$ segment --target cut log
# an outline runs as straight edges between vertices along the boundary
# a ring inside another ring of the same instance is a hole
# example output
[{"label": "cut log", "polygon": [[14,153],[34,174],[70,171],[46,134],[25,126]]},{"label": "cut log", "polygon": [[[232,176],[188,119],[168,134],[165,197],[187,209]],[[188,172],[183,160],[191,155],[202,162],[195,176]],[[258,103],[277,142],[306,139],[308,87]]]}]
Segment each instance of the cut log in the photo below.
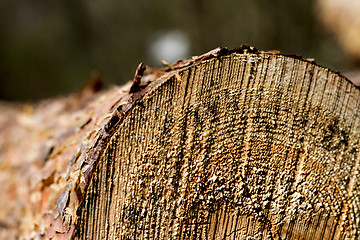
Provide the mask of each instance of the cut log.
[{"label": "cut log", "polygon": [[287,56],[270,52],[260,52],[248,45],[237,49],[220,48],[198,57],[182,61],[164,70],[147,70],[148,75],[136,77],[136,86],[114,87],[105,92],[77,95],[64,99],[53,100],[34,106],[17,109],[7,106],[2,107],[8,115],[2,117],[0,135],[3,142],[0,150],[2,206],[0,216],[2,237],[9,239],[19,237],[23,239],[313,239],[358,239],[360,235],[360,183],[359,178],[360,90],[341,75],[297,56]]}]

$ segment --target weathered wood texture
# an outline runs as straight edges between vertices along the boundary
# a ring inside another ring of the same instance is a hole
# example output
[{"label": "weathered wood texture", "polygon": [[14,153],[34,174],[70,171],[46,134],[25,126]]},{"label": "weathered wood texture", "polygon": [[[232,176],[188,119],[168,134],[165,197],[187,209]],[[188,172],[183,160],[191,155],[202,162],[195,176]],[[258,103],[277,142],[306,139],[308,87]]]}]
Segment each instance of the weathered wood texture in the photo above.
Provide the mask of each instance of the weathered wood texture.
[{"label": "weathered wood texture", "polygon": [[[96,132],[77,138],[68,138],[74,148],[66,148],[74,157],[68,154],[61,159],[63,167],[55,171],[51,181],[42,180],[42,185],[52,190],[48,193],[53,201],[44,198],[44,188],[37,189],[35,202],[45,204],[41,209],[28,211],[32,221],[18,220],[25,230],[21,232],[25,238],[33,237],[74,239],[358,239],[360,235],[359,129],[360,91],[342,76],[318,65],[298,58],[269,53],[257,52],[251,48],[245,47],[234,51],[216,51],[189,61],[182,62],[165,71],[156,72],[146,77],[147,83],[132,94],[115,95],[116,91],[112,90],[93,100],[86,109],[98,109],[99,104],[109,101],[100,114],[91,121],[83,118],[76,129],[80,129],[84,122],[92,123],[88,130]],[[64,156],[56,145],[47,163],[52,163],[56,156]],[[92,124],[104,119],[107,113],[111,114],[101,125]]]}]

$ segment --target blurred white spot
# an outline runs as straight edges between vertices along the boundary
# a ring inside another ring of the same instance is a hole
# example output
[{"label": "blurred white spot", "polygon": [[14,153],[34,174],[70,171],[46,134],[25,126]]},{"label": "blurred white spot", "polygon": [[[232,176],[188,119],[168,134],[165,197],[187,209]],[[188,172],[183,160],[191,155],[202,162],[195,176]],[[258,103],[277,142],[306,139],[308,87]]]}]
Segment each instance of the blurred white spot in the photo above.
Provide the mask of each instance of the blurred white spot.
[{"label": "blurred white spot", "polygon": [[217,176],[215,174],[208,180],[212,181],[216,181],[217,180]]},{"label": "blurred white spot", "polygon": [[179,30],[172,30],[164,32],[164,31],[154,33],[150,41],[149,48],[150,57],[158,63],[165,60],[171,63],[177,60],[187,58],[189,54],[190,45],[190,41],[187,35],[183,31]]}]

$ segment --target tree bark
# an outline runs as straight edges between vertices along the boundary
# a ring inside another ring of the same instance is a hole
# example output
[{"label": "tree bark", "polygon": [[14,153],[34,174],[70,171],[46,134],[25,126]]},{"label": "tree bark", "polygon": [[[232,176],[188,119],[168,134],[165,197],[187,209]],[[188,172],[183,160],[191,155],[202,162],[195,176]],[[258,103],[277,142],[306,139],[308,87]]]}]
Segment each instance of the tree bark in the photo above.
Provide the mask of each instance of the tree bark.
[{"label": "tree bark", "polygon": [[237,49],[230,50],[219,48],[201,56],[180,62],[163,70],[150,70],[142,79],[138,68],[135,86],[114,87],[107,91],[98,93],[84,92],[66,99],[59,99],[20,109],[4,107],[8,114],[3,117],[0,133],[4,142],[0,151],[1,176],[0,186],[4,196],[0,203],[7,208],[1,209],[2,237],[30,239],[314,239],[358,239],[360,235],[359,140],[360,90],[339,74],[300,57],[259,51],[247,45]]}]

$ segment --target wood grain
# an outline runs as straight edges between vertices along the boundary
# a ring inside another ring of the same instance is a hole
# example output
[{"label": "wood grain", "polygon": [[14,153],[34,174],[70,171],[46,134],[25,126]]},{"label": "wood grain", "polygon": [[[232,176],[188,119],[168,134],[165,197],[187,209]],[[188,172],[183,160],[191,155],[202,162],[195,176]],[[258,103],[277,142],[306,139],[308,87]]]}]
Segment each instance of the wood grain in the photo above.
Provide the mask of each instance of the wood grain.
[{"label": "wood grain", "polygon": [[359,114],[360,91],[342,76],[315,64],[297,58],[267,53],[234,53],[198,62],[192,65],[165,74],[155,81],[153,88],[139,99],[129,113],[114,128],[114,133],[93,169],[82,204],[79,208],[75,239],[313,239],[356,239],[360,238],[359,185]]}]

